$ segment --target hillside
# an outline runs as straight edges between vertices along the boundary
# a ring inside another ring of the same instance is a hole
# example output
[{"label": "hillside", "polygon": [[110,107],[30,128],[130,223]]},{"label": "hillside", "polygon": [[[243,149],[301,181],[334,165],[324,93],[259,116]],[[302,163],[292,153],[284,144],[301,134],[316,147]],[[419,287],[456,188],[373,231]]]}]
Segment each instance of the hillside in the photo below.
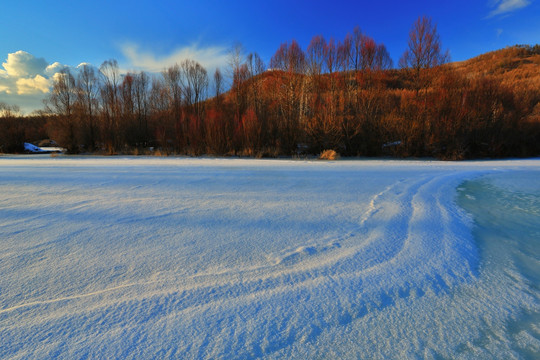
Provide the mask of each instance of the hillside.
[{"label": "hillside", "polygon": [[483,54],[474,58],[460,62],[455,62],[451,64],[454,68],[462,74],[468,77],[479,77],[479,76],[498,81],[500,84],[514,88],[528,88],[532,90],[540,91],[540,45],[533,46],[535,47],[523,46],[514,46]]},{"label": "hillside", "polygon": [[[481,78],[495,81],[504,86],[518,90],[527,89],[534,92],[540,92],[540,45],[531,46],[521,45],[516,45],[479,55],[466,61],[452,62],[444,65],[443,69],[453,69],[460,75],[468,79],[476,79]],[[383,82],[385,87],[395,89],[407,89],[413,87],[409,73],[405,70],[397,69],[389,69],[378,75],[378,80]],[[283,80],[286,75],[283,71],[269,70],[250,80],[254,82],[261,82],[266,85],[277,77]],[[322,74],[323,82],[328,83],[330,78],[329,74]],[[343,77],[343,73],[338,71],[333,75],[337,77]]]},{"label": "hillside", "polygon": [[300,74],[281,70],[269,70],[225,94],[226,103],[235,104],[241,96],[249,104],[251,96],[256,95],[261,103],[267,103],[277,116],[287,117],[294,113],[299,124],[305,132],[301,138],[309,145],[308,152],[315,153],[330,147],[346,155],[377,156],[383,155],[404,156],[433,156],[445,159],[458,159],[484,157],[535,156],[539,154],[540,132],[540,45],[533,46],[514,46],[484,54],[466,61],[449,63],[429,70],[422,70],[418,79],[411,69],[348,71],[312,74],[309,70]]}]

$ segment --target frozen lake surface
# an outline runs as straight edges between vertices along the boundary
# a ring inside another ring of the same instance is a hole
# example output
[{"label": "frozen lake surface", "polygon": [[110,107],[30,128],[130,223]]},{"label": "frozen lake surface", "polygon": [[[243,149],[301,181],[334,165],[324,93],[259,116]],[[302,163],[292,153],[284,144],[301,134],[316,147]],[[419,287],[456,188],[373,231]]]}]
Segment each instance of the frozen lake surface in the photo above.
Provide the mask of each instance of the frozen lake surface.
[{"label": "frozen lake surface", "polygon": [[461,162],[367,160],[331,162],[276,160],[22,156],[0,158],[0,359],[88,358],[279,359],[537,359],[540,355],[540,160]]}]

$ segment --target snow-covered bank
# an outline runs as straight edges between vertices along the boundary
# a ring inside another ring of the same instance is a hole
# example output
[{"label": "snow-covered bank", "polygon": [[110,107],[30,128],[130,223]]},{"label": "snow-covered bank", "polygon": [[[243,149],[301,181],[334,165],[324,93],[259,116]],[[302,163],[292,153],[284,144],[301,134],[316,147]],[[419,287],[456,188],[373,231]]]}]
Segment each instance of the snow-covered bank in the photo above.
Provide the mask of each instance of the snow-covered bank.
[{"label": "snow-covered bank", "polygon": [[29,153],[42,154],[58,153],[65,152],[65,149],[64,149],[60,147],[49,146],[45,147],[41,147],[28,143],[24,142],[24,148],[25,152]]},{"label": "snow-covered bank", "polygon": [[[0,157],[0,339],[0,357],[25,358],[81,358],[98,356],[120,358],[307,358],[470,357],[485,353],[481,340],[474,342],[486,320],[497,328],[524,307],[534,308],[534,300],[523,291],[507,290],[484,273],[483,252],[472,239],[472,218],[456,205],[457,187],[465,181],[487,174],[531,174],[540,171],[540,160],[447,163],[415,161],[317,161],[153,158],[78,158]],[[493,294],[479,290],[489,287],[509,302],[501,310]],[[500,354],[513,355],[505,341],[494,344]],[[540,191],[538,183],[531,191]]]}]

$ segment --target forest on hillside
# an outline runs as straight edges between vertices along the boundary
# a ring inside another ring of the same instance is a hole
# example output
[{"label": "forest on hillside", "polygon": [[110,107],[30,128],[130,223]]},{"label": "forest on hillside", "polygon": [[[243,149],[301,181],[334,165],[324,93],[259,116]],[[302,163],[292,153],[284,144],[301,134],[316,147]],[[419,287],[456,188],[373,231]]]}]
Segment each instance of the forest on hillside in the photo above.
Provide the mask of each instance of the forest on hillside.
[{"label": "forest on hillside", "polygon": [[485,157],[536,156],[540,155],[540,46],[514,46],[460,63],[450,63],[448,53],[443,50],[436,27],[429,18],[421,17],[411,27],[407,49],[395,68],[385,47],[356,28],[341,41],[316,35],[304,51],[295,40],[282,44],[267,65],[255,52],[245,56],[239,46],[230,52],[228,68],[210,73],[196,61],[187,59],[154,76],[144,72],[121,74],[116,60],[107,60],[97,69],[85,64],[75,73],[67,68],[55,76],[53,87],[45,103],[45,110],[32,116],[18,116],[16,107],[0,103],[0,153],[23,152],[23,143],[51,138],[72,153],[226,155],[263,157],[316,155],[329,148],[345,156],[435,157],[442,159],[461,159]]}]

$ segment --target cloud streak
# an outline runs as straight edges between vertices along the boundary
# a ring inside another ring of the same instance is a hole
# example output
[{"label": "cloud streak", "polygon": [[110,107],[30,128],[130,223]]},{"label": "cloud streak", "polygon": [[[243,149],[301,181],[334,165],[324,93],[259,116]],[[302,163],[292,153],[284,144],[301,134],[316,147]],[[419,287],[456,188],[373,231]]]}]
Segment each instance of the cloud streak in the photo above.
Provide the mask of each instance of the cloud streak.
[{"label": "cloud streak", "polygon": [[155,73],[160,72],[169,67],[186,59],[190,59],[196,61],[206,68],[209,73],[218,67],[222,68],[227,65],[228,52],[227,48],[218,46],[206,47],[201,47],[195,44],[177,49],[170,54],[165,56],[159,57],[148,51],[141,50],[138,45],[132,43],[121,46],[122,53],[129,62],[128,67],[132,67],[141,70]]},{"label": "cloud streak", "polygon": [[526,7],[531,4],[531,0],[495,0],[491,2],[491,6],[495,8],[489,13],[488,18],[492,17],[506,14]]}]

